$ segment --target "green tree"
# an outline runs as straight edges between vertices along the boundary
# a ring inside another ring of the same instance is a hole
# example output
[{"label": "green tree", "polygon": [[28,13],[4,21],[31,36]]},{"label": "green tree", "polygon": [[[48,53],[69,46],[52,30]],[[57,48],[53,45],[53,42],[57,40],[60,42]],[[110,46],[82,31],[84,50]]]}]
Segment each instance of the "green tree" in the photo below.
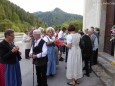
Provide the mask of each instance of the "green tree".
[{"label": "green tree", "polygon": [[19,23],[20,21],[19,16],[15,13],[17,12],[13,12],[12,17],[12,21],[16,23]]},{"label": "green tree", "polygon": [[9,28],[12,28],[13,23],[9,20],[7,19],[3,20],[0,20],[0,31],[2,31],[2,32]]},{"label": "green tree", "polygon": [[30,28],[33,26],[37,26],[35,27],[39,26],[43,26],[44,28],[45,24],[45,23],[42,22],[39,18],[32,15],[31,13],[27,12],[18,6],[14,4],[7,0],[0,0],[0,31],[4,31],[6,29],[11,28],[15,30],[15,31],[19,31],[20,32]]},{"label": "green tree", "polygon": [[4,19],[6,17],[4,9],[1,3],[0,6],[0,19]]},{"label": "green tree", "polygon": [[65,22],[60,26],[62,27],[66,27],[66,28],[71,24],[75,26],[76,27],[76,31],[80,30],[81,28],[82,30],[83,22],[79,20],[72,20],[74,21],[69,21]]}]

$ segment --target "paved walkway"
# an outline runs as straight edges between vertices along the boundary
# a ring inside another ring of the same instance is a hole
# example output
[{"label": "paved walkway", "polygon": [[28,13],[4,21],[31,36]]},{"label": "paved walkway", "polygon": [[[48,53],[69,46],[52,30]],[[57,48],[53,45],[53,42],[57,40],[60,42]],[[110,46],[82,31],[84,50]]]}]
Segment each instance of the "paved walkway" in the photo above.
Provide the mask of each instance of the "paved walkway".
[{"label": "paved walkway", "polygon": [[[24,58],[24,44],[23,46],[22,42],[16,42],[15,44],[19,46],[22,53],[22,59],[20,63],[21,67],[22,77],[22,82],[23,82],[22,86],[33,86],[33,73],[32,71],[33,69],[32,62],[31,58],[30,60]],[[66,66],[65,62],[60,62],[58,66],[57,67],[57,74],[53,77],[48,78],[48,86],[68,86],[67,83],[68,80],[66,78],[66,73],[65,64]],[[88,77],[84,76],[84,77],[80,79],[80,84],[76,86],[103,86],[102,83],[98,77],[93,73],[92,72],[90,77]],[[36,86],[36,73],[35,76],[35,84],[34,86]]]}]

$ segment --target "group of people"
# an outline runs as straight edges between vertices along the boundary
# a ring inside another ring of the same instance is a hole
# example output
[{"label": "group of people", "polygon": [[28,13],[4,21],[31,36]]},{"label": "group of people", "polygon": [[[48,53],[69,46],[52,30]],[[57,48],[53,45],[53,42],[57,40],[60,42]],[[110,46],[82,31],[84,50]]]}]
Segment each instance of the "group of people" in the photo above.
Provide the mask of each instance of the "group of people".
[{"label": "group of people", "polygon": [[89,77],[92,70],[91,66],[94,65],[96,65],[97,64],[98,52],[99,36],[99,31],[98,31],[93,27],[88,28],[90,29],[86,29],[85,28],[84,33],[80,32],[81,36],[82,36],[81,39],[80,45],[82,53],[82,58],[84,62],[84,65],[83,70],[87,71],[86,72],[85,75]]},{"label": "group of people", "polygon": [[[42,30],[44,29],[40,27],[37,29],[32,29],[32,31],[31,32],[25,31],[25,33],[23,36],[23,41],[25,44],[25,58],[27,59],[32,58],[33,60],[33,64],[35,64],[37,79],[37,86],[48,86],[47,81],[47,77],[56,75],[56,65],[60,64],[59,63],[59,61],[63,61],[65,59],[67,71],[66,69],[66,76],[70,81],[66,84],[76,86],[74,85],[79,84],[79,79],[83,77],[83,70],[86,70],[86,74],[85,75],[89,77],[90,75],[91,70],[92,72],[91,66],[97,64],[98,44],[98,34],[95,34],[94,28],[92,27],[88,29],[85,29],[84,34],[80,32],[76,32],[76,29],[74,25],[69,25],[67,28],[63,27],[62,30],[59,30],[59,29],[55,32],[54,28],[50,27],[49,26],[46,30]],[[1,42],[0,43],[0,86],[22,86],[21,75],[20,67],[19,62],[21,59],[21,54],[19,50],[19,47],[14,45],[14,31],[10,29],[9,29],[4,32],[5,39]],[[62,54],[65,50],[66,57],[62,57]],[[83,62],[84,60],[85,65],[83,68]]]}]

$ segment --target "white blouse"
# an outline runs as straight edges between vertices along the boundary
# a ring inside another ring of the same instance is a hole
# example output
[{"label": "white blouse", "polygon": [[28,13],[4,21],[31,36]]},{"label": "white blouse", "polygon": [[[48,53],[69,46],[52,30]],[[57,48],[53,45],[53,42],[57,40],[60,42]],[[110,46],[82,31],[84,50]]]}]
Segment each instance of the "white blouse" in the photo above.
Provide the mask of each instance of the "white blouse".
[{"label": "white blouse", "polygon": [[69,35],[67,35],[66,39],[67,37],[67,44],[71,44],[72,42],[72,37],[70,33]]},{"label": "white blouse", "polygon": [[51,39],[49,36],[46,36],[42,39],[46,42],[53,42],[55,39],[54,35]]},{"label": "white blouse", "polygon": [[63,38],[63,31],[61,30],[58,34],[58,39]]},{"label": "white blouse", "polygon": [[22,40],[23,44],[24,42],[25,48],[26,49],[30,49],[31,47],[31,37],[27,36],[29,35],[24,34]]}]

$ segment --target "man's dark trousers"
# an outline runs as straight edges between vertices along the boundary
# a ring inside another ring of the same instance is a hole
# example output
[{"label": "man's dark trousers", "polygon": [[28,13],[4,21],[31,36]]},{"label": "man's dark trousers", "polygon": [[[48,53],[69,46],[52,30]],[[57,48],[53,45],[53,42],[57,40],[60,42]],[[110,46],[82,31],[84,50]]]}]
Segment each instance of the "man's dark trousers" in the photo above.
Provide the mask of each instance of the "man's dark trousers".
[{"label": "man's dark trousers", "polygon": [[47,83],[47,78],[46,74],[47,70],[47,64],[44,65],[39,67],[40,66],[36,66],[37,81],[38,85],[36,86],[48,86]]},{"label": "man's dark trousers", "polygon": [[98,50],[97,48],[94,52],[93,50],[93,65],[96,65],[97,64],[98,56]]}]

